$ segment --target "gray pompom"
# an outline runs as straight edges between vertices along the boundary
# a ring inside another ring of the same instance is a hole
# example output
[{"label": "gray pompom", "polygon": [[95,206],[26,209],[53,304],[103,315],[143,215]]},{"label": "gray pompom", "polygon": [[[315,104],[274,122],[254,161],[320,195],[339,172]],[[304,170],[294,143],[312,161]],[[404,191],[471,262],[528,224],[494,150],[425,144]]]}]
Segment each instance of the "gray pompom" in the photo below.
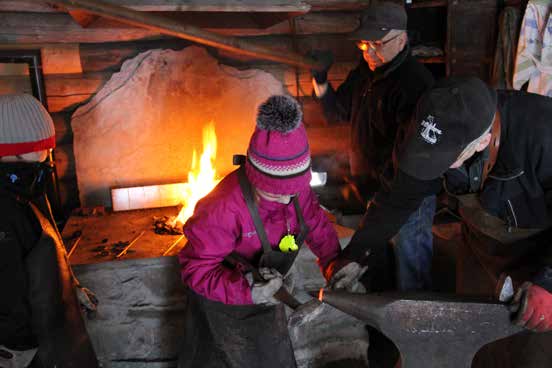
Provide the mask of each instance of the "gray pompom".
[{"label": "gray pompom", "polygon": [[298,127],[302,120],[302,112],[299,104],[295,99],[290,96],[284,95],[275,95],[270,97],[262,104],[258,107],[257,121],[257,125],[260,129],[276,131],[284,133],[292,131]]}]

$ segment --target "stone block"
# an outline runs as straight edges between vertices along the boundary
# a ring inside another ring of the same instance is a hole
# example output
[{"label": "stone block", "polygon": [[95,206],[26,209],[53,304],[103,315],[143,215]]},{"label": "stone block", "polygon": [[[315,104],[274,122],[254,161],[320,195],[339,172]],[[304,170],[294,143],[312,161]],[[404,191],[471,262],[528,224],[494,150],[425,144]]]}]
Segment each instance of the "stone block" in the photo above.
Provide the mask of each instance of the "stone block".
[{"label": "stone block", "polygon": [[72,117],[72,127],[74,134],[74,148],[81,205],[88,207],[99,205],[110,206],[110,188],[159,184],[187,181],[187,173],[191,166],[193,150],[202,151],[202,127],[213,120],[218,138],[217,158],[215,164],[221,177],[233,170],[232,157],[234,153],[245,153],[250,136],[255,128],[256,107],[271,95],[284,93],[283,85],[270,74],[256,69],[242,70],[222,65],[202,48],[193,46],[180,51],[168,50],[149,50],[124,63],[119,73],[115,73],[90,102],[76,110]]},{"label": "stone block", "polygon": [[[162,368],[175,367],[181,339],[185,331],[184,314],[186,302],[184,287],[180,279],[179,265],[176,256],[117,261],[73,266],[75,273],[82,284],[95,292],[100,302],[95,319],[85,321],[98,357],[104,368]],[[363,323],[325,304],[321,304],[304,318],[290,318],[289,330],[299,368],[321,368],[332,362],[350,359],[361,362],[365,360],[367,348],[367,338]],[[325,282],[315,261],[315,257],[307,247],[303,247],[290,274],[293,286],[293,294],[302,301],[310,300],[307,291],[321,288]]]}]

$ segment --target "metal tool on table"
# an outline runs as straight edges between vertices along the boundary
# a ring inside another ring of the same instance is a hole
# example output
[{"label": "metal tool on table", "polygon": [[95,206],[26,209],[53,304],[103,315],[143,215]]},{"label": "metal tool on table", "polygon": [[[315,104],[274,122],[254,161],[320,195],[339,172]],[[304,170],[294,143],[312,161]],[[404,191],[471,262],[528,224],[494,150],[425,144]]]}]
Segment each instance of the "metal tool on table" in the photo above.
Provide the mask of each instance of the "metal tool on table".
[{"label": "metal tool on table", "polygon": [[132,245],[133,246],[136,242],[136,241],[144,235],[145,231],[143,231],[133,239],[119,254],[117,254],[115,258],[118,259],[126,254]]},{"label": "metal tool on table", "polygon": [[[395,343],[401,354],[401,367],[406,368],[465,368],[470,367],[474,356],[481,347],[496,340],[510,336],[522,331],[520,327],[513,325],[507,305],[474,298],[470,300],[460,296],[445,296],[438,294],[415,294],[411,296],[394,293],[355,294],[342,291],[334,291],[324,290],[319,297],[321,301],[357,318],[378,329]],[[318,296],[316,291],[311,296]]]},{"label": "metal tool on table", "polygon": [[69,252],[68,253],[67,258],[69,259],[72,255],[76,249],[79,243],[82,238],[82,232],[80,231],[76,231],[73,235],[73,243]]},{"label": "metal tool on table", "polygon": [[184,237],[184,235],[181,235],[172,243],[162,255],[165,256],[166,256],[173,250],[176,245],[180,243],[180,242]]}]

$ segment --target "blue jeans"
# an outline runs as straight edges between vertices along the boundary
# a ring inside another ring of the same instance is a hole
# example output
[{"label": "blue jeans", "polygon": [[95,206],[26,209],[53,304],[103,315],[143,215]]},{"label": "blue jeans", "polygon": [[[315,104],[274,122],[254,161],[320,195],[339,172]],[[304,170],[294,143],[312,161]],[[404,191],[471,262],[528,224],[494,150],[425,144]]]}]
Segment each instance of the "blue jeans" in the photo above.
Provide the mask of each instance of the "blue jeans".
[{"label": "blue jeans", "polygon": [[397,287],[399,291],[430,290],[432,285],[431,274],[431,269],[433,250],[432,224],[436,208],[436,196],[429,196],[424,199],[418,209],[410,215],[407,221],[398,232],[393,239],[397,271]]}]

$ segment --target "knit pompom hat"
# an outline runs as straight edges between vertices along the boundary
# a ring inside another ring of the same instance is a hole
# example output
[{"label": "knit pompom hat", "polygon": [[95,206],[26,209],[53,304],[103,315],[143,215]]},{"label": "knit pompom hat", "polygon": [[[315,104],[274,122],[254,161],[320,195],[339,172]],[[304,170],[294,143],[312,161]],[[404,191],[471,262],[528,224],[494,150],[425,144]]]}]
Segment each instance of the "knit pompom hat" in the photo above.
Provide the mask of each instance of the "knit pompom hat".
[{"label": "knit pompom hat", "polygon": [[55,128],[51,117],[45,108],[37,99],[30,95],[26,94],[20,95],[6,95],[0,96],[0,157],[5,156],[13,156],[55,148]]},{"label": "knit pompom hat", "polygon": [[311,164],[310,151],[305,128],[302,122],[302,111],[296,100],[289,96],[281,95],[276,95],[268,98],[258,109],[256,128],[251,138],[247,153],[247,158],[245,166],[247,176],[252,185],[269,193],[287,195],[297,193],[311,182]]}]

